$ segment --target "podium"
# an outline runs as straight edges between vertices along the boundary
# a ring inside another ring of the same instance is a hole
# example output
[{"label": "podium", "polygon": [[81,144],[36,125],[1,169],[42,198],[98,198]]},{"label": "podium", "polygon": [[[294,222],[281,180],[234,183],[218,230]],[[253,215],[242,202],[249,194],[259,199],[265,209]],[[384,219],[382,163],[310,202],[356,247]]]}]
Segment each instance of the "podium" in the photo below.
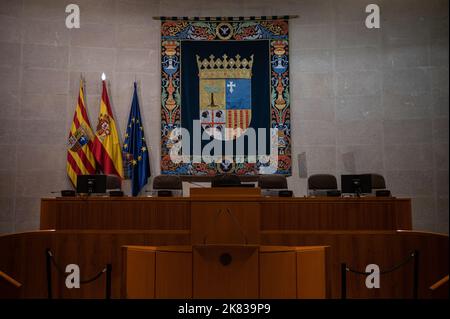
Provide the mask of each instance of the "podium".
[{"label": "podium", "polygon": [[121,298],[155,298],[206,299],[210,298],[239,299],[274,298],[293,299],[297,298],[316,299],[327,297],[327,282],[326,259],[328,251],[328,246],[313,246],[301,247],[279,246],[237,245],[200,245],[196,246],[122,246],[123,266]]},{"label": "podium", "polygon": [[239,299],[255,299],[259,297],[259,283],[258,272],[259,256],[259,246],[255,245],[202,245],[193,247],[193,298],[203,299],[212,298],[222,299],[226,298]]},{"label": "podium", "polygon": [[[122,288],[122,298],[186,298],[205,299],[211,298],[230,299],[282,298],[327,298],[327,275],[326,262],[329,248],[325,246],[294,247],[286,246],[260,246],[260,207],[258,202],[246,202],[244,198],[260,196],[260,189],[250,188],[220,188],[204,189],[191,189],[193,199],[191,213],[191,246],[122,246],[123,263]],[[234,199],[227,202],[227,197]],[[202,199],[196,203],[195,198]],[[241,195],[243,200],[237,200]]]}]

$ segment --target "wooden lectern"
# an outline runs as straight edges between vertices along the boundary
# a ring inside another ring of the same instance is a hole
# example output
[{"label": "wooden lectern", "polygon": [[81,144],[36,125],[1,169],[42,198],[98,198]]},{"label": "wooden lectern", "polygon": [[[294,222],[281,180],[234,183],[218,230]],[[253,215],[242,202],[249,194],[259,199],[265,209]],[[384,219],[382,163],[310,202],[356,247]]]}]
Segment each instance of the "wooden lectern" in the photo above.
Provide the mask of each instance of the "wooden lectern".
[{"label": "wooden lectern", "polygon": [[[250,202],[235,200],[240,196],[246,198],[260,196],[260,188],[197,188],[191,190],[192,203],[191,210],[191,246],[164,246],[158,247],[122,246],[123,262],[122,298],[237,298],[323,298],[327,297],[326,262],[328,246],[308,247],[259,246],[260,228],[260,207],[258,202]],[[227,201],[227,197],[234,199]]]},{"label": "wooden lectern", "polygon": [[213,298],[222,298],[226,299],[237,298],[247,299],[262,298],[278,298],[289,299],[302,298],[327,298],[327,282],[326,259],[328,247],[324,246],[299,247],[244,245],[199,245],[197,246],[163,246],[159,247],[141,246],[122,246],[123,257],[122,298],[198,298],[202,299]]}]

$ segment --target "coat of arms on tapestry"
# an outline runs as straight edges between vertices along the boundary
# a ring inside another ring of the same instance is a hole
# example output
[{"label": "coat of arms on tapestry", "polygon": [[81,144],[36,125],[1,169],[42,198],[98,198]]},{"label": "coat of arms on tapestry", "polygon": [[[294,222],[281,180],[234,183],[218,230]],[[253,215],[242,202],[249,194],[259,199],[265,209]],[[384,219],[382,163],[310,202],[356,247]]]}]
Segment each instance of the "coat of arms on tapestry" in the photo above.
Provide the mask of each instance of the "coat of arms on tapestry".
[{"label": "coat of arms on tapestry", "polygon": [[[222,173],[234,173],[240,175],[257,175],[265,172],[268,165],[272,167],[270,173],[291,175],[291,147],[290,122],[288,21],[288,17],[261,17],[257,19],[249,18],[178,18],[162,19],[161,30],[161,174],[210,176]],[[175,159],[173,154],[184,155]]]}]

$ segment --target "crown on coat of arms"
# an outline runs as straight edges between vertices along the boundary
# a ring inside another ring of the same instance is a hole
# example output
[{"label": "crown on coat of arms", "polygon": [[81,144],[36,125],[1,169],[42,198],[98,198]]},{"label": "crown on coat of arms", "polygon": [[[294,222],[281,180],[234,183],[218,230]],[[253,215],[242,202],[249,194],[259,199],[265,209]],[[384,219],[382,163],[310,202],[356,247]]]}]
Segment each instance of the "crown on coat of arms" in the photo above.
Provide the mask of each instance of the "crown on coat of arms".
[{"label": "crown on coat of arms", "polygon": [[287,42],[282,40],[278,40],[273,42],[272,45],[274,48],[274,53],[279,56],[283,55],[286,53],[286,49],[285,48],[287,44]]},{"label": "crown on coat of arms", "polygon": [[197,54],[196,56],[199,73],[199,78],[251,78],[252,73],[253,59],[253,55],[251,55],[249,59],[245,58],[241,59],[241,57],[238,53],[234,58],[229,58],[225,53],[220,59],[220,57],[216,59],[214,55],[210,55],[209,58],[201,59]]}]

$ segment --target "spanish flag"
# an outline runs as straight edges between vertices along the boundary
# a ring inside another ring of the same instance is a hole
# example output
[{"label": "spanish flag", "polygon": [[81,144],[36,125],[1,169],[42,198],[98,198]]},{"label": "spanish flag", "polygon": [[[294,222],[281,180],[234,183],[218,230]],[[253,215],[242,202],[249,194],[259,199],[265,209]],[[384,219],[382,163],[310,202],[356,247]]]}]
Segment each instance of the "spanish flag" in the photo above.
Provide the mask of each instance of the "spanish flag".
[{"label": "spanish flag", "polygon": [[94,143],[94,148],[93,150],[95,158],[100,169],[104,174],[111,175],[115,175],[121,178],[124,176],[123,171],[122,152],[117,131],[108,96],[106,87],[105,80],[102,81],[103,89],[98,122],[96,130],[96,137]]},{"label": "spanish flag", "polygon": [[95,174],[96,170],[96,164],[93,152],[94,142],[95,136],[92,131],[85,106],[82,79],[80,85],[78,100],[68,140],[67,165],[67,173],[73,184],[76,188],[77,182],[77,175]]}]

